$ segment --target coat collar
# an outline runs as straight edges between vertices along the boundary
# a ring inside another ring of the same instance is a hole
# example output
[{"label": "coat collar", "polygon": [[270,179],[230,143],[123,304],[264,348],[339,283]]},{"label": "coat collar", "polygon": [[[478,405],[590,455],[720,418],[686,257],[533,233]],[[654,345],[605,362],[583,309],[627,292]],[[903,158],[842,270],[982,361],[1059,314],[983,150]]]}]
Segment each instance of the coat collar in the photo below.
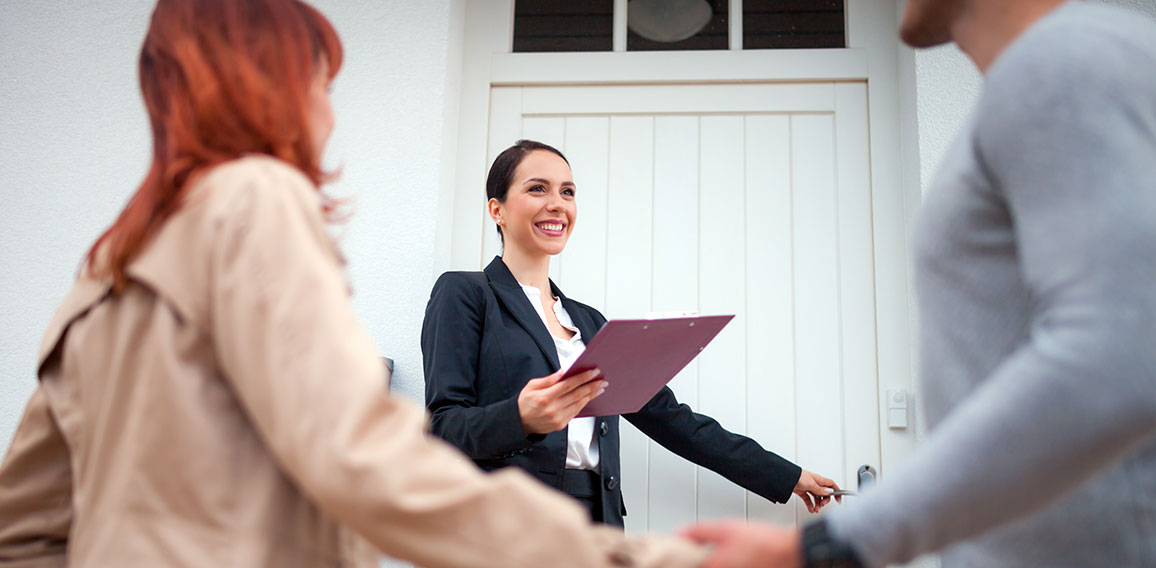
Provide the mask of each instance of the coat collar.
[{"label": "coat collar", "polygon": [[555,295],[559,298],[574,324],[579,329],[583,343],[588,344],[600,329],[590,313],[590,309],[566,297],[554,286]]},{"label": "coat collar", "polygon": [[84,315],[90,309],[112,293],[112,285],[110,279],[95,279],[87,277],[88,266],[86,264],[81,270],[81,275],[54,314],[43,338],[39,352],[37,365],[38,373],[43,370],[45,365],[57,349],[70,325],[77,319]]},{"label": "coat collar", "polygon": [[[495,257],[484,270],[489,282],[497,297],[533,339],[554,369],[558,369],[560,365],[555,344],[551,335],[527,297],[524,291],[500,257]],[[567,298],[551,279],[550,284],[552,293],[560,299],[574,323],[581,333],[583,341],[588,343],[598,330],[585,310],[575,302]]]}]

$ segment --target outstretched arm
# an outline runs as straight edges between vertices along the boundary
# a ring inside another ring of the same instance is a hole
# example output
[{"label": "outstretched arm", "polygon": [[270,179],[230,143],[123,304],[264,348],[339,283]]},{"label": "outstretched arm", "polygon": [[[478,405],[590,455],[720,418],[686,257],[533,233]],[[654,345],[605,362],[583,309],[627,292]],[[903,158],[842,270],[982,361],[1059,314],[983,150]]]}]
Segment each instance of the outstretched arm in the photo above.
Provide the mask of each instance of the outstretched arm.
[{"label": "outstretched arm", "polygon": [[[826,497],[818,494],[821,486],[836,487],[831,480],[805,472],[797,465],[765,449],[753,439],[728,431],[712,418],[692,411],[689,406],[679,403],[670,389],[666,386],[638,412],[623,416],[649,437],[671,451],[690,461],[719,473],[729,480],[774,502],[785,503],[797,489],[806,493],[815,492],[814,497],[821,499],[819,507],[826,503]],[[807,505],[810,510],[816,510],[814,502]]]}]

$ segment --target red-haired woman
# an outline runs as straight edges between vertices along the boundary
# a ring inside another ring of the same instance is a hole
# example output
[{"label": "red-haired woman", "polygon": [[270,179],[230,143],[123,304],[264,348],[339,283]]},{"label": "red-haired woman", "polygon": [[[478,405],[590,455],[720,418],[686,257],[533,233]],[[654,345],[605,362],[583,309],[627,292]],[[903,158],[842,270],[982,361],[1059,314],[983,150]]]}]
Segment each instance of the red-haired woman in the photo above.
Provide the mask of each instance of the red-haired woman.
[{"label": "red-haired woman", "polygon": [[341,66],[343,48],[325,17],[298,0],[159,0],[140,57],[140,81],[153,132],[153,163],[147,176],[116,222],[93,246],[78,279],[49,324],[38,363],[39,383],[0,471],[0,566],[376,566],[378,550],[427,566],[605,566],[633,559],[644,565],[695,565],[700,551],[674,540],[631,543],[611,531],[591,528],[579,507],[516,472],[486,476],[448,446],[426,437],[422,409],[386,396],[386,374],[372,342],[351,310],[339,254],[326,232],[320,155],[333,124],[326,88]]}]

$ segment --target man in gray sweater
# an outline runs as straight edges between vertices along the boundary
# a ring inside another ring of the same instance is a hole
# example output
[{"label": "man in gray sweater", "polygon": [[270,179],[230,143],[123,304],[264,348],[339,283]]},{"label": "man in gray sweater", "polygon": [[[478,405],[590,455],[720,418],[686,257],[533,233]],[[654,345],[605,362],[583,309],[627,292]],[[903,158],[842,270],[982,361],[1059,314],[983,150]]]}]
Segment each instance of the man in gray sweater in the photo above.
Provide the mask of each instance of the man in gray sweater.
[{"label": "man in gray sweater", "polygon": [[944,566],[1017,567],[1156,567],[1156,21],[1117,8],[1058,0],[909,0],[901,32],[905,41],[919,48],[955,41],[987,77],[979,102],[928,191],[914,237],[921,330],[920,359],[930,437],[907,462],[876,488],[799,533],[765,526],[726,523],[696,527],[686,535],[717,546],[709,566],[884,566],[941,549]]}]

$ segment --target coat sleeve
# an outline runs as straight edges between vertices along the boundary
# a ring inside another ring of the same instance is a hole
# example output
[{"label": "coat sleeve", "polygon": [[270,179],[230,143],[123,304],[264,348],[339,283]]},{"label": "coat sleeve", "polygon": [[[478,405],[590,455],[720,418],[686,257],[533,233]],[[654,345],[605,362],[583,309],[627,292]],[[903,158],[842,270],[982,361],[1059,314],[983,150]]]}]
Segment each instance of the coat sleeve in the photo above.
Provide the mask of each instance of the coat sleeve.
[{"label": "coat sleeve", "polygon": [[436,282],[427,307],[421,337],[425,378],[426,404],[431,413],[431,429],[433,433],[451,443],[473,459],[490,459],[499,458],[531,446],[533,438],[524,434],[517,402],[517,394],[495,403],[478,406],[477,372],[484,329],[484,302],[481,290],[464,273],[446,273]]},{"label": "coat sleeve", "polygon": [[729,480],[773,502],[784,503],[789,499],[802,471],[799,466],[765,449],[753,439],[728,431],[712,418],[695,412],[687,405],[678,402],[670,387],[664,387],[645,406],[635,413],[623,416],[649,437],[667,449],[690,461],[714,471]]},{"label": "coat sleeve", "polygon": [[53,416],[43,389],[38,388],[31,398],[0,470],[0,568],[44,568],[65,566],[67,549],[73,512],[71,504],[71,468],[69,450]]},{"label": "coat sleeve", "polygon": [[696,565],[702,554],[679,541],[647,541],[636,550],[624,538],[592,527],[580,507],[515,470],[486,476],[450,446],[426,435],[424,412],[413,404],[386,395],[383,368],[374,344],[354,315],[340,266],[324,227],[313,188],[297,172],[273,172],[253,179],[221,180],[237,186],[221,199],[212,257],[211,334],[222,372],[258,432],[287,475],[325,513],[359,533],[388,555],[424,566],[610,566],[621,553],[656,565],[673,560],[675,565]]}]

